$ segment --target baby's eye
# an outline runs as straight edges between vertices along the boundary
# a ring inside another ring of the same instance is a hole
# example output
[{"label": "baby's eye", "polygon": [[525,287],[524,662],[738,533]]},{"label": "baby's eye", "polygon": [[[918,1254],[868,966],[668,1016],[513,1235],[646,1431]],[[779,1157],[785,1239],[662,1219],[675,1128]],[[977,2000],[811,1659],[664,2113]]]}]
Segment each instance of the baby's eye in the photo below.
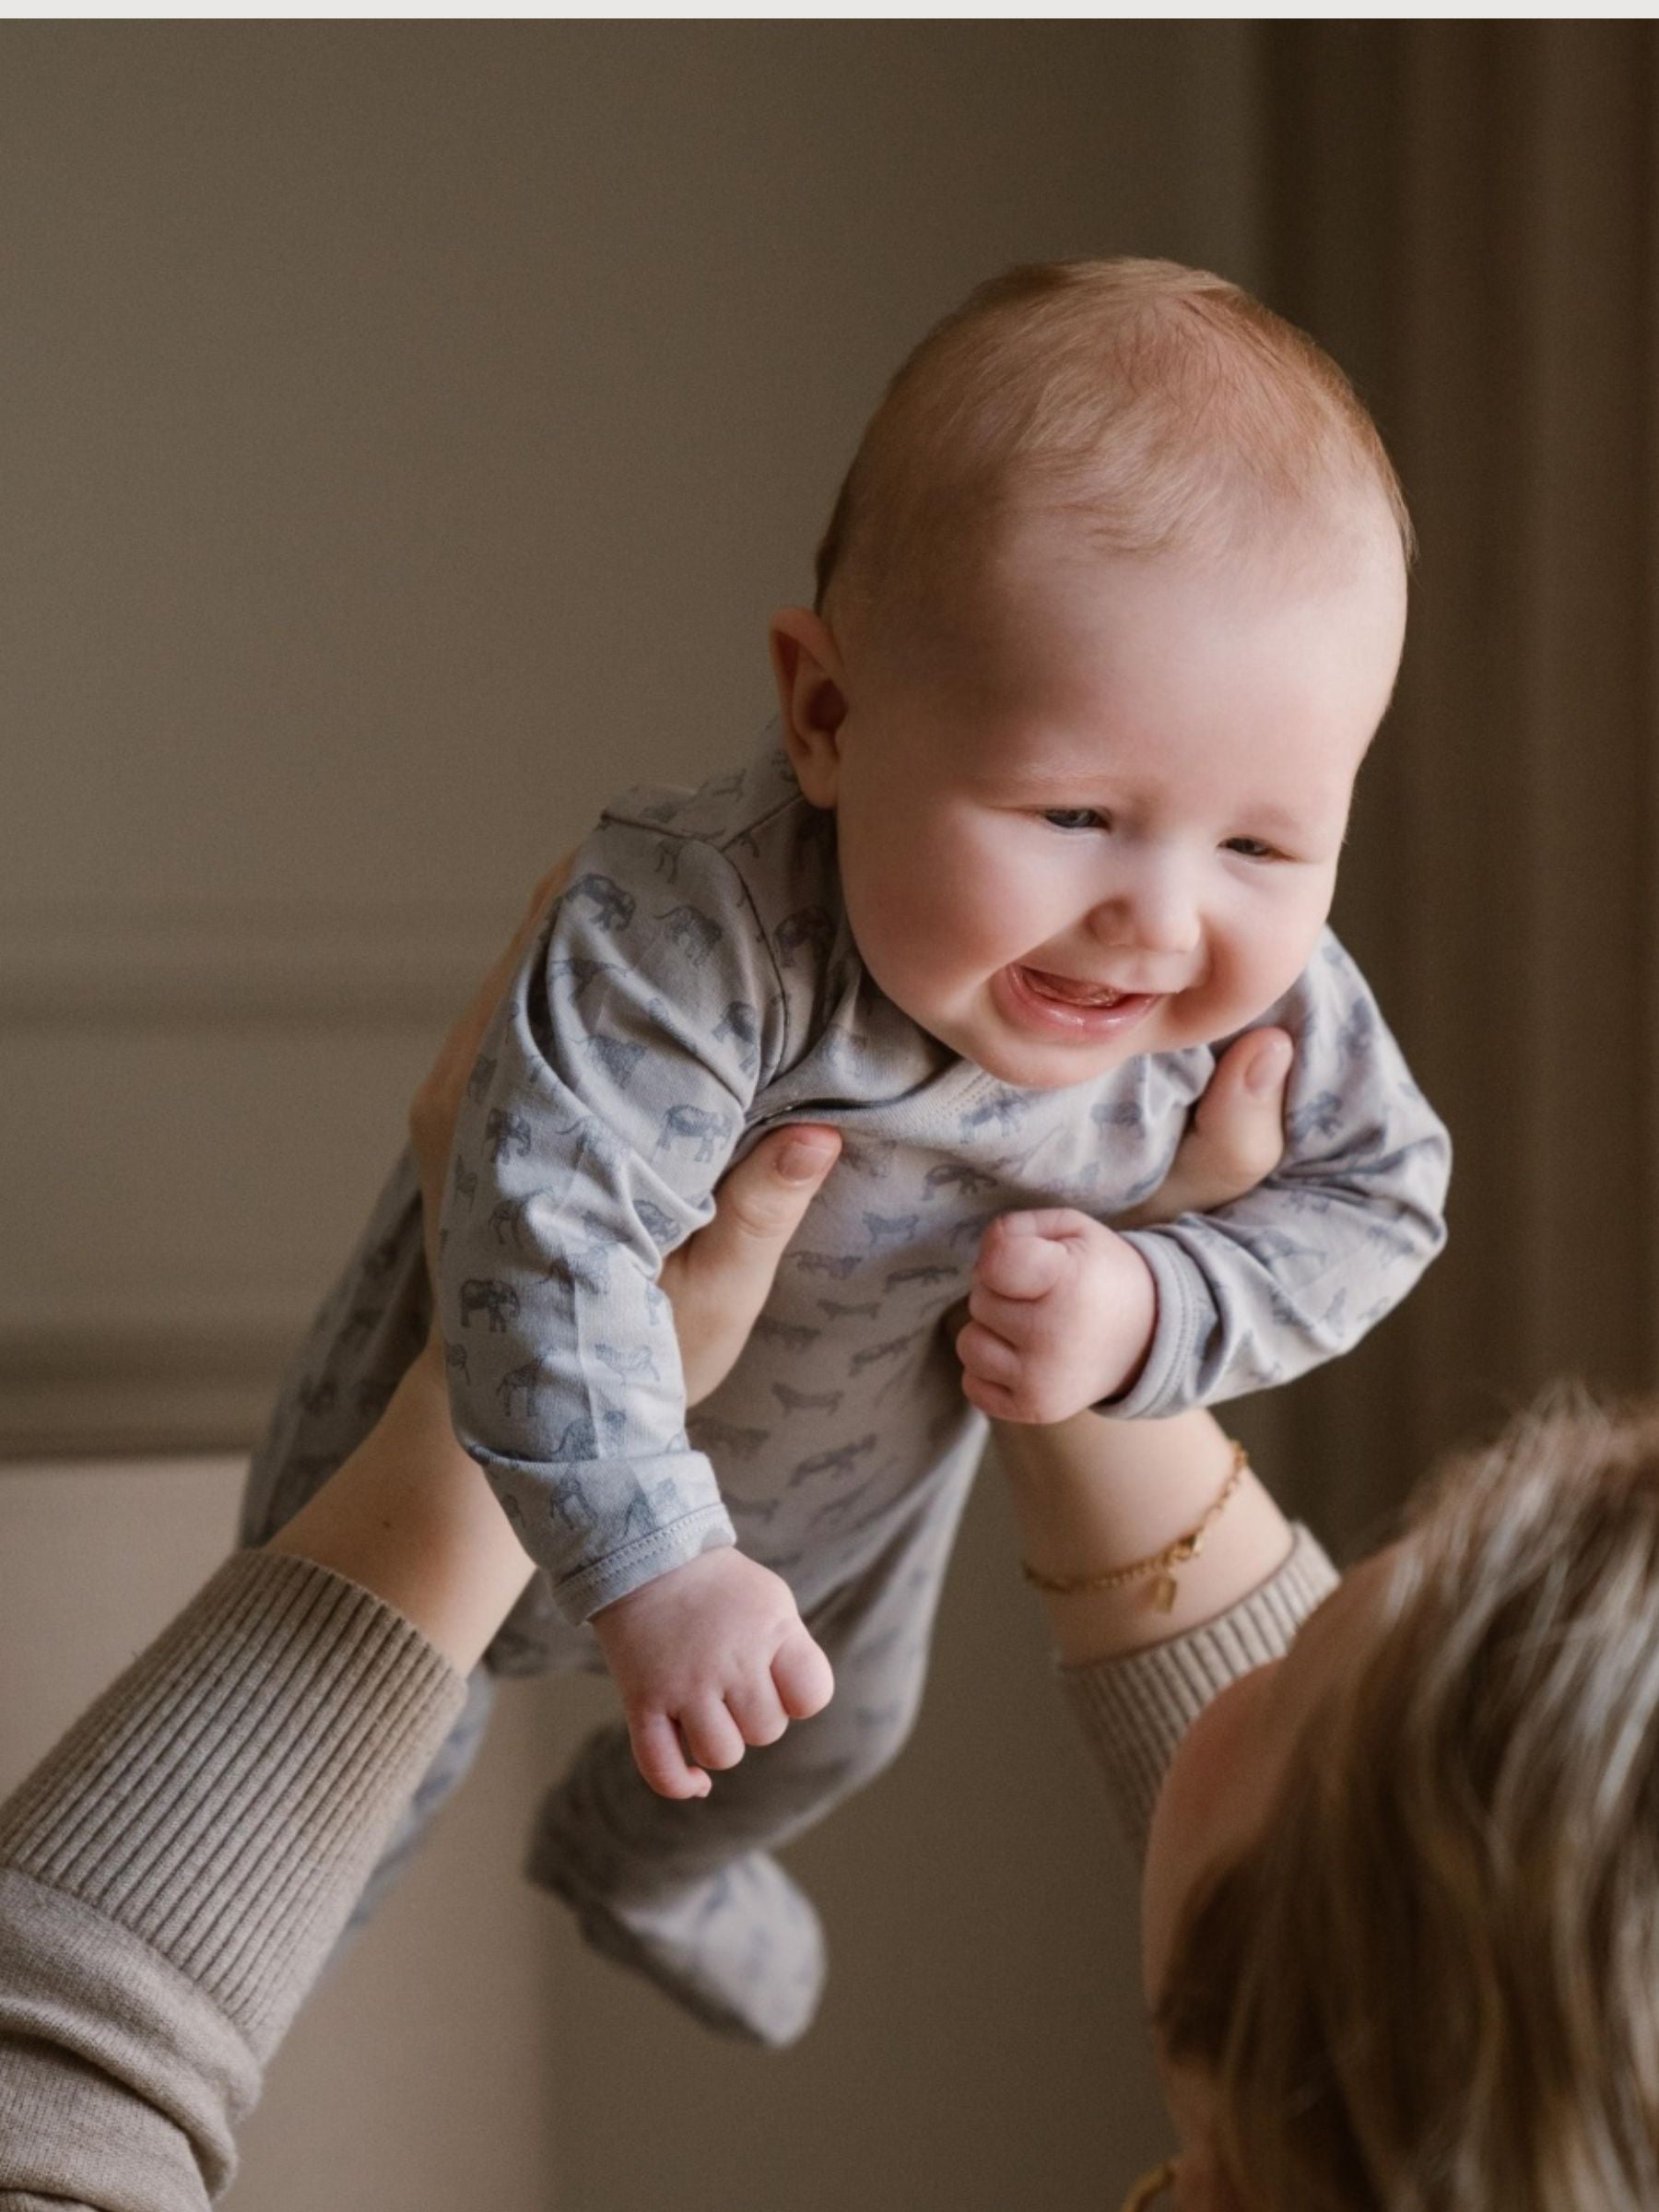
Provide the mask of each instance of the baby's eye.
[{"label": "baby's eye", "polygon": [[1052,808],[1044,810],[1042,818],[1051,825],[1065,830],[1081,830],[1105,826],[1104,818],[1097,810],[1090,808]]},{"label": "baby's eye", "polygon": [[1253,859],[1268,860],[1281,857],[1277,851],[1262,841],[1246,837],[1227,840],[1225,849]]}]

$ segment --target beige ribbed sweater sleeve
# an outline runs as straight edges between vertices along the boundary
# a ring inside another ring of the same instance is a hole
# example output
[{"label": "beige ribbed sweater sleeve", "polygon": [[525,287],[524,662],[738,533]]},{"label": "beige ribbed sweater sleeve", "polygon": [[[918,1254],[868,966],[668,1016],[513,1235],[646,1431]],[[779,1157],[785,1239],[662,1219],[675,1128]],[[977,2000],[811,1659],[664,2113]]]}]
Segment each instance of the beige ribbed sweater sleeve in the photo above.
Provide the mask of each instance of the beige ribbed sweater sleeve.
[{"label": "beige ribbed sweater sleeve", "polygon": [[227,2187],[234,2169],[234,2130],[257,2096],[263,2067],[324,1960],[398,1813],[441,1744],[465,1696],[462,1679],[410,1624],[358,1586],[300,1559],[253,1551],[230,1560],[0,1808],[0,2206],[6,2212],[199,2212]]},{"label": "beige ribbed sweater sleeve", "polygon": [[1056,1669],[1064,1695],[1112,1797],[1122,1827],[1138,1857],[1144,1851],[1154,1803],[1175,1747],[1200,1713],[1222,1689],[1252,1669],[1285,1654],[1301,1624],[1336,1584],[1338,1573],[1307,1528],[1297,1524],[1287,1560],[1269,1579],[1224,1614],[1165,1642],[1120,1657]]}]

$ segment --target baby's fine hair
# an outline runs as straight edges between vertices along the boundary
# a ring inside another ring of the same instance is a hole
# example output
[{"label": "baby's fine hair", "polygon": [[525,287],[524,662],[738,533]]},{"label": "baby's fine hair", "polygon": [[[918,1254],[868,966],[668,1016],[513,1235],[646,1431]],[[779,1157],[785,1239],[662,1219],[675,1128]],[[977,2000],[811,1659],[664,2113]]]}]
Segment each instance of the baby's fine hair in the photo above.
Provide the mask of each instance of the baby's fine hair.
[{"label": "baby's fine hair", "polygon": [[1212,2071],[1219,2085],[1219,2152],[1239,2207],[1286,2212],[1588,2212],[1659,2205],[1659,1409],[1613,1412],[1559,1388],[1488,1450],[1450,1465],[1428,1490],[1404,1542],[1383,1563],[1375,1617],[1354,1627],[1365,1648],[1313,1710],[1262,1838],[1205,1886],[1180,1929],[1159,2018],[1167,2049]]},{"label": "baby's fine hair", "polygon": [[1402,490],[1375,426],[1341,370],[1310,337],[1225,278],[1164,260],[1120,258],[1020,265],[983,284],[924,337],[897,373],[867,428],[837,500],[816,561],[818,612],[911,606],[980,554],[1000,518],[1022,512],[1074,513],[1101,552],[1133,556],[1190,551],[1223,559],[1265,546],[1305,551],[1336,525],[1351,528],[1357,494],[1385,504],[1409,560],[1415,541]]}]

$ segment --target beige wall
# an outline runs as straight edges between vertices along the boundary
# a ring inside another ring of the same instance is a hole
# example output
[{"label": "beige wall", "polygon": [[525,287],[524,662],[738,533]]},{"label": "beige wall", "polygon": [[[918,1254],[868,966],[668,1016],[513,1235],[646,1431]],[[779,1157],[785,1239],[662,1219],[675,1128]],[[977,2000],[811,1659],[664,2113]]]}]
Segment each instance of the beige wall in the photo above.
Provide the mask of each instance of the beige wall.
[{"label": "beige wall", "polygon": [[[1156,251],[1256,274],[1252,30],[1247,25],[41,25],[0,28],[0,203],[6,208],[8,385],[0,424],[6,734],[0,835],[0,1104],[12,1259],[0,1300],[0,1579],[1,1785],[209,1566],[228,1541],[236,1471],[223,1459],[42,1467],[41,1453],[244,1443],[281,1354],[359,1218],[434,1030],[539,870],[618,784],[701,773],[744,744],[767,707],[763,618],[794,594],[858,424],[906,345],[974,279],[1016,258],[1097,250]],[[921,1739],[896,1774],[794,1854],[830,1921],[837,1970],[823,2024],[803,2051],[771,2063],[718,2047],[579,1952],[564,1923],[512,1878],[523,1814],[596,1695],[514,1694],[483,1775],[415,1877],[302,2021],[251,2135],[241,2212],[309,2205],[438,2212],[464,2197],[569,2212],[1096,2206],[1160,2147],[1136,2025],[1129,1884],[1052,1706],[994,1491],[971,1514]]]},{"label": "beige wall", "polygon": [[903,349],[978,276],[1017,257],[1118,245],[1241,263],[1249,242],[1240,34],[1221,27],[58,25],[0,31],[0,170],[10,257],[5,458],[6,803],[0,810],[0,1014],[6,1053],[14,1265],[0,1290],[0,1444],[235,1442],[257,1418],[276,1356],[364,1206],[426,1042],[537,873],[616,787],[645,777],[695,777],[747,743],[769,705],[762,625],[771,605],[806,588],[808,555],[861,421]]}]

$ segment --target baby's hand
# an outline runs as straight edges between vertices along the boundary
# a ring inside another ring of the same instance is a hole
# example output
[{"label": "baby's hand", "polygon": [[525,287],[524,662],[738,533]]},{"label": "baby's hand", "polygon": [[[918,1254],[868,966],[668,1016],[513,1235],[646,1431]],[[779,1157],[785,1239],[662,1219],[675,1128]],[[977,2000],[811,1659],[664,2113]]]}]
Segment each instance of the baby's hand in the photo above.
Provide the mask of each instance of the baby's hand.
[{"label": "baby's hand", "polygon": [[1073,1208],[1006,1213],[991,1223],[981,1243],[968,1310],[971,1319],[957,1339],[966,1396],[979,1408],[996,1419],[1043,1424],[1057,1422],[1128,1388],[1141,1370],[1154,1333],[1158,1307],[1152,1273],[1135,1248],[1112,1230]]},{"label": "baby's hand", "polygon": [[808,1718],[828,1704],[834,1684],[829,1660],[803,1625],[791,1590],[778,1576],[730,1547],[712,1550],[638,1588],[594,1615],[591,1622],[621,1696],[636,1763],[648,1784],[665,1797],[683,1799],[706,1796],[712,1785],[706,1769],[727,1770],[740,1761],[747,1745],[767,1746],[782,1735],[790,1721]]}]

